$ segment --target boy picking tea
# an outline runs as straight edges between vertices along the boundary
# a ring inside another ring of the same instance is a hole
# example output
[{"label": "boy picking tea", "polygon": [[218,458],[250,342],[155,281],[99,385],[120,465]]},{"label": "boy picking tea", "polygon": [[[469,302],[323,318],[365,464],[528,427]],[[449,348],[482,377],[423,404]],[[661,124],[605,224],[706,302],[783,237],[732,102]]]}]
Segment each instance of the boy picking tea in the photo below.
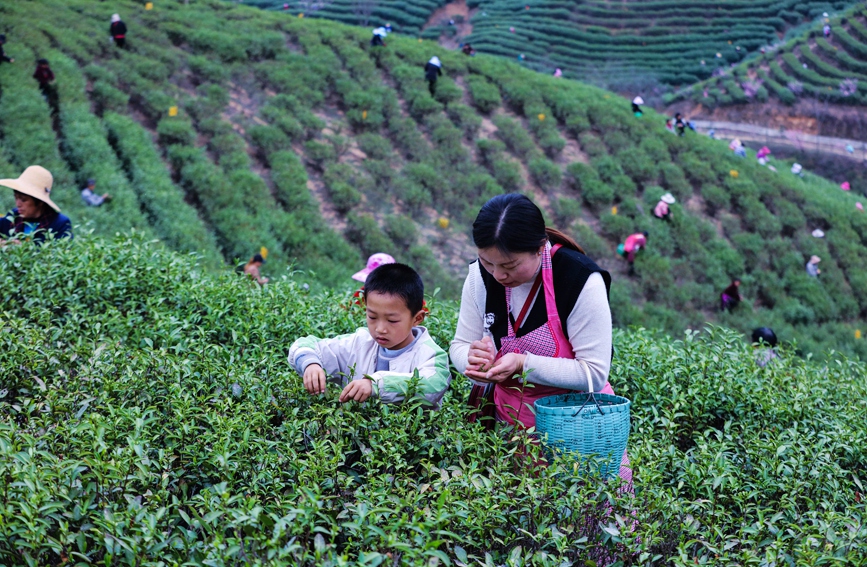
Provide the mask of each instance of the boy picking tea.
[{"label": "boy picking tea", "polygon": [[403,401],[415,370],[418,370],[417,395],[422,396],[437,410],[450,382],[447,354],[433,340],[425,327],[420,326],[424,318],[424,288],[420,276],[409,266],[395,263],[381,265],[368,275],[364,288],[364,303],[367,326],[351,334],[325,339],[309,336],[296,340],[290,349],[288,360],[303,378],[304,387],[311,394],[325,393],[326,382],[339,383],[343,388],[338,400],[345,402],[352,400],[362,402],[377,396],[383,403],[398,403]]}]

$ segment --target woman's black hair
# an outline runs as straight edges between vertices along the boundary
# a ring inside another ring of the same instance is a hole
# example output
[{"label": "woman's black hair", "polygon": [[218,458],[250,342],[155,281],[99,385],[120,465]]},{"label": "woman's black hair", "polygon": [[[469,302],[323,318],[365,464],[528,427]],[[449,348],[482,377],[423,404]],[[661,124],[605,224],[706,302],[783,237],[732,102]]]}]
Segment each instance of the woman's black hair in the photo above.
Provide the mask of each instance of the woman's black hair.
[{"label": "woman's black hair", "polygon": [[753,330],[752,335],[752,342],[759,344],[765,343],[771,347],[776,347],[778,343],[778,340],[773,330],[767,327],[761,327]]},{"label": "woman's black hair", "polygon": [[473,239],[477,248],[482,249],[495,247],[504,254],[509,254],[538,251],[546,240],[583,253],[581,247],[571,238],[556,229],[546,227],[542,211],[526,196],[516,193],[495,196],[483,205],[473,224]]}]

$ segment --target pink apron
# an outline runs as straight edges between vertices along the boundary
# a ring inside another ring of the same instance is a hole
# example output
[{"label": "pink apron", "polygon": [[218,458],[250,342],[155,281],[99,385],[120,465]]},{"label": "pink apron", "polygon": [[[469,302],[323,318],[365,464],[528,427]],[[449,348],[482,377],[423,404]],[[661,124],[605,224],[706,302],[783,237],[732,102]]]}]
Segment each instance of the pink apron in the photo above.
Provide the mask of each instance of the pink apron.
[{"label": "pink apron", "polygon": [[[517,337],[510,317],[507,316],[508,324],[508,335],[501,339],[501,347],[497,355],[498,359],[506,353],[531,353],[538,356],[573,359],[574,355],[571,343],[564,335],[561,321],[556,305],[553,281],[552,256],[561,246],[547,244],[543,253],[541,269],[548,323],[523,336]],[[527,406],[532,407],[536,400],[544,397],[569,393],[570,390],[548,386],[534,384],[532,388],[525,388],[518,378],[513,377],[497,384],[494,390],[494,401],[498,419],[513,424],[516,420],[526,428],[535,427],[535,416]],[[631,493],[632,472],[627,454],[625,451],[621,463],[619,475],[627,484]],[[505,287],[507,314],[511,312],[511,288]],[[600,392],[615,395],[610,382]]]}]

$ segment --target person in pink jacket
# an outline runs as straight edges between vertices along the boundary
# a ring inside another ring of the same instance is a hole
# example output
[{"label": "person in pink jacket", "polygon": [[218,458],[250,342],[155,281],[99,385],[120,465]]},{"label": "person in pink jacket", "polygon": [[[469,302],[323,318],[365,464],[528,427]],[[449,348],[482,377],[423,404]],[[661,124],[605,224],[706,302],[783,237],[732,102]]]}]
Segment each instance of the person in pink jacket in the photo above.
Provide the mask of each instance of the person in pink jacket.
[{"label": "person in pink jacket", "polygon": [[666,220],[667,221],[671,219],[671,212],[669,206],[677,201],[671,193],[665,193],[660,199],[653,211],[654,216],[662,220]]},{"label": "person in pink jacket", "polygon": [[641,249],[646,247],[647,242],[648,232],[630,234],[624,242],[623,249],[624,253],[629,264],[629,273],[634,274],[634,263],[636,253]]}]

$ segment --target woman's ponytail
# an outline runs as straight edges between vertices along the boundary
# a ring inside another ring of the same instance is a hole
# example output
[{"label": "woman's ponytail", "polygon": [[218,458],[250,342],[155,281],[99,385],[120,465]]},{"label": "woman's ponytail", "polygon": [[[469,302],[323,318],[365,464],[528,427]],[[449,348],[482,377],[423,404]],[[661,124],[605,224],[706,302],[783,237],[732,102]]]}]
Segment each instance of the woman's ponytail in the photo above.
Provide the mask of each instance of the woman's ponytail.
[{"label": "woman's ponytail", "polygon": [[553,244],[559,244],[563,247],[577,251],[583,254],[585,253],[582,247],[572,238],[557,229],[546,227],[545,230],[549,241]]}]

